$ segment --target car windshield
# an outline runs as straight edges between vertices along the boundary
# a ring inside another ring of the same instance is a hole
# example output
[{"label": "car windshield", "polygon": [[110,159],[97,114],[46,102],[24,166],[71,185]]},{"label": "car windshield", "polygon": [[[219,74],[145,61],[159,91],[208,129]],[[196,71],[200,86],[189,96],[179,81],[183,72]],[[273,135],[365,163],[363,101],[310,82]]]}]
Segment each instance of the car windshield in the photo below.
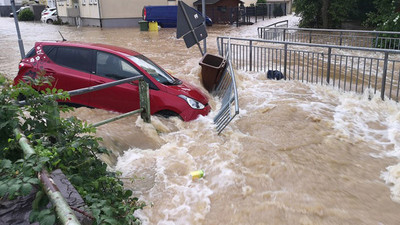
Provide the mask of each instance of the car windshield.
[{"label": "car windshield", "polygon": [[163,84],[170,85],[178,84],[180,83],[178,79],[175,79],[169,75],[169,74],[159,67],[149,59],[142,55],[137,55],[135,56],[129,56],[130,61],[131,60],[143,69],[159,82]]}]

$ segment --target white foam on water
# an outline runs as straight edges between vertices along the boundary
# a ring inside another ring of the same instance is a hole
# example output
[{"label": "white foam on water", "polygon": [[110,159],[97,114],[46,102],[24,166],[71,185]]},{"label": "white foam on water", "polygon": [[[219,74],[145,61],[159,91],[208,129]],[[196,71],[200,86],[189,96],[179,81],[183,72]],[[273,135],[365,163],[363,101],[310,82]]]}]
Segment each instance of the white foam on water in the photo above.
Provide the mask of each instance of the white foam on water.
[{"label": "white foam on water", "polygon": [[[153,202],[158,209],[146,208],[135,213],[145,224],[152,224],[151,218],[157,218],[157,224],[201,224],[210,209],[210,197],[214,190],[222,189],[244,181],[232,171],[238,156],[228,149],[242,149],[240,142],[235,138],[226,142],[221,147],[221,137],[215,135],[215,128],[210,115],[188,123],[176,120],[175,125],[179,130],[175,132],[161,132],[160,136],[166,143],[159,149],[154,150],[130,149],[120,156],[115,167],[117,171],[123,171],[122,177],[131,177],[138,173],[145,179],[139,183],[146,183],[147,177],[155,176],[151,188],[135,187],[135,189],[144,190],[138,193],[146,203]],[[159,119],[153,117],[156,122],[146,125],[138,118],[135,126],[147,126],[142,129],[156,130],[160,127],[164,127]],[[204,177],[198,180],[192,181],[189,175],[191,171],[202,169],[206,172]],[[208,131],[208,133],[198,133]],[[152,129],[153,124],[156,124]]]},{"label": "white foam on water", "polygon": [[[388,157],[395,157],[400,160],[400,104],[390,100],[381,101],[380,93],[373,94],[373,90],[368,90],[362,95],[348,92],[344,93],[338,90],[328,87],[310,85],[310,87],[315,93],[315,97],[319,98],[318,102],[305,103],[299,104],[303,109],[308,111],[313,114],[318,114],[332,111],[333,115],[333,126],[341,137],[355,142],[362,141],[370,144],[368,145],[377,152],[370,152],[371,157],[379,158]],[[400,198],[400,164],[387,167],[382,173],[381,177],[390,187],[392,200],[399,202]],[[323,102],[333,98],[336,99],[337,106],[333,106],[330,104],[324,104]]]}]

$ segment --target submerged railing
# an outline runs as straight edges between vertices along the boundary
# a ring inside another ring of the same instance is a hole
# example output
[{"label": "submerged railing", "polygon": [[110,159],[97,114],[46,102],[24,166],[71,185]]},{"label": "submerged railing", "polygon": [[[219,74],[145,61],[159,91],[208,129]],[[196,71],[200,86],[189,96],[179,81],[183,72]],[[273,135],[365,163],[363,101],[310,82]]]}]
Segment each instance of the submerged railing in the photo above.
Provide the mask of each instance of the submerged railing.
[{"label": "submerged railing", "polygon": [[376,93],[380,91],[382,100],[386,97],[399,102],[400,80],[400,51],[380,49],[351,47],[327,45],[285,42],[254,39],[249,39],[225,37],[218,37],[217,40],[220,54],[224,54],[224,50],[228,47],[232,49],[231,53],[232,63],[238,69],[247,71],[266,72],[270,70],[279,70],[285,75],[286,79],[333,86],[346,91],[353,91],[359,93],[363,93],[368,89]]},{"label": "submerged railing", "polygon": [[262,39],[268,40],[283,41],[301,43],[308,43],[321,44],[346,46],[387,49],[400,50],[400,32],[376,31],[354,30],[323,29],[299,28],[268,27],[267,27],[258,27],[258,37]]},{"label": "submerged railing", "polygon": [[231,61],[231,57],[230,48],[228,47],[225,54],[227,63],[225,70],[224,70],[220,81],[213,94],[217,96],[222,99],[222,104],[218,114],[214,118],[214,122],[219,135],[224,129],[233,119],[239,112],[239,106],[237,89],[236,84],[235,76]]}]

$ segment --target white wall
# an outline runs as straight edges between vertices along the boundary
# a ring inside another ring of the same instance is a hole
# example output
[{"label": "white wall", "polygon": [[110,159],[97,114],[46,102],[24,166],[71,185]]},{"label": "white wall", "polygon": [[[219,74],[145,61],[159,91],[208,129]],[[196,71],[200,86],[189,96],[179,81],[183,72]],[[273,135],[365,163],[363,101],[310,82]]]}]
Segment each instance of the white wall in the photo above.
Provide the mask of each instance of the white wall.
[{"label": "white wall", "polygon": [[[9,0],[0,0],[0,5],[6,6],[10,6],[11,5],[11,1]],[[15,0],[15,5],[20,5],[22,4],[22,0]]]}]

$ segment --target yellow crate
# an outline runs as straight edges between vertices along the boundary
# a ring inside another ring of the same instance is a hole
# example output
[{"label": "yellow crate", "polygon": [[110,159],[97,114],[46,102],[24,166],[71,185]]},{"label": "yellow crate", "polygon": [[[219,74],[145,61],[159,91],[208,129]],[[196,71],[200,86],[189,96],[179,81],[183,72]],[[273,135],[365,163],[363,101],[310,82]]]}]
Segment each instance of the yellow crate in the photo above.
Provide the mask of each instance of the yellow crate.
[{"label": "yellow crate", "polygon": [[158,31],[158,23],[155,21],[156,22],[152,21],[150,22],[149,23],[149,31]]}]

